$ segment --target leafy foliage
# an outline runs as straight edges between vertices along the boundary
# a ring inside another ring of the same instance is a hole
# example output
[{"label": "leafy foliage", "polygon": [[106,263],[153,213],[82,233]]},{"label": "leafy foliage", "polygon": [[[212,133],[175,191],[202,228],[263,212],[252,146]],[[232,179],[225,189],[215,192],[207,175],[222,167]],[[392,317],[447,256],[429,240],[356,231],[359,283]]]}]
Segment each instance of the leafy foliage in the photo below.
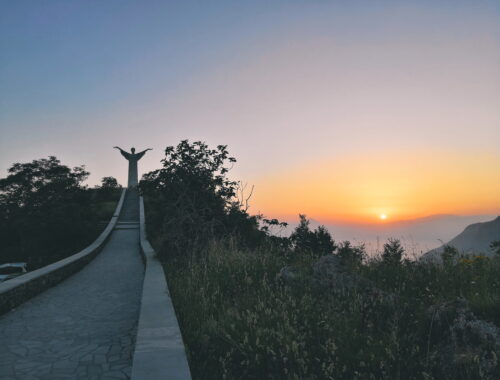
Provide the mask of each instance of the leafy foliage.
[{"label": "leafy foliage", "polygon": [[453,263],[458,257],[459,253],[456,247],[452,246],[446,244],[443,248],[443,252],[441,253],[441,257],[445,265],[449,265]]},{"label": "leafy foliage", "polygon": [[183,140],[176,147],[170,146],[165,149],[165,157],[162,161],[162,168],[145,174],[140,183],[140,188],[145,196],[148,212],[148,218],[151,236],[155,241],[161,255],[171,254],[176,256],[192,252],[207,244],[211,239],[229,235],[237,235],[244,244],[256,246],[266,233],[258,228],[259,217],[249,215],[236,198],[238,183],[227,178],[227,174],[235,160],[228,152],[226,146],[220,145],[215,149],[211,149],[204,143],[198,141],[190,144],[188,140]]},{"label": "leafy foliage", "polygon": [[310,222],[305,215],[301,214],[299,216],[300,220],[299,224],[290,236],[290,242],[295,251],[299,253],[307,253],[314,256],[321,256],[333,253],[337,247],[330,234],[324,226],[320,226],[313,230],[310,229]]},{"label": "leafy foliage", "polygon": [[402,258],[404,253],[404,250],[401,244],[400,240],[396,239],[390,238],[386,244],[384,244],[384,250],[382,254],[382,260],[387,264],[395,265],[401,263]]},{"label": "leafy foliage", "polygon": [[336,255],[341,258],[345,265],[349,268],[354,268],[359,266],[363,261],[366,257],[365,245],[354,246],[348,241],[343,241],[339,246]]},{"label": "leafy foliage", "polygon": [[58,202],[64,200],[70,194],[77,193],[82,194],[83,189],[79,186],[87,177],[89,173],[85,171],[83,166],[77,167],[71,169],[67,166],[61,165],[59,160],[51,155],[48,159],[35,160],[30,163],[15,163],[8,170],[9,174],[7,178],[0,179],[0,201],[2,205],[27,209],[37,209],[46,205],[46,202]]},{"label": "leafy foliage", "polygon": [[101,185],[100,188],[103,189],[116,189],[120,188],[120,186],[115,178],[111,176],[107,176],[109,177],[103,177],[101,181]]},{"label": "leafy foliage", "polygon": [[101,182],[101,186],[96,187],[97,195],[100,200],[104,200],[108,201],[116,197],[116,195],[120,192],[121,188],[116,178],[111,176],[107,176],[102,178]]},{"label": "leafy foliage", "polygon": [[497,255],[500,255],[500,240],[495,241],[491,242],[490,247]]},{"label": "leafy foliage", "polygon": [[8,170],[8,177],[0,179],[0,238],[2,242],[2,261],[14,260],[19,261],[27,261],[30,268],[35,268],[57,260],[81,249],[95,237],[98,214],[92,206],[92,193],[81,184],[89,174],[82,165],[72,169],[62,164],[56,157],[51,156],[26,163],[15,163]]}]

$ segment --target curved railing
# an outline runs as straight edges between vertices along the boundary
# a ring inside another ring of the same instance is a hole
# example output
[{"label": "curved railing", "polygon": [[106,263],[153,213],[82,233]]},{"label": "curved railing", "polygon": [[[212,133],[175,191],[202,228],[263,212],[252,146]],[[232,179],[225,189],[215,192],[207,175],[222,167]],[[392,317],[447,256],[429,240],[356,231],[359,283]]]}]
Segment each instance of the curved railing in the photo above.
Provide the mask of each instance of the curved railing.
[{"label": "curved railing", "polygon": [[27,273],[4,282],[0,284],[0,315],[7,312],[38,294],[62,281],[74,273],[80,270],[96,256],[104,246],[115,226],[119,217],[123,203],[126,189],[124,189],[114,213],[110,221],[105,229],[93,243],[81,251],[64,259]]}]

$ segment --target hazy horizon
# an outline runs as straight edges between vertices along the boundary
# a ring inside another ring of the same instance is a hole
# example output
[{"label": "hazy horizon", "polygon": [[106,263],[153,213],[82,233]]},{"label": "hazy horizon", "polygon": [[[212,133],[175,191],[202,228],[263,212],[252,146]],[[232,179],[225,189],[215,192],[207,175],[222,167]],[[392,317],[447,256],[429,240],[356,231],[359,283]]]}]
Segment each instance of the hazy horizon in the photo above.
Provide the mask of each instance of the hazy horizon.
[{"label": "hazy horizon", "polygon": [[[412,258],[417,257],[448,242],[462,232],[467,227],[472,224],[486,222],[496,219],[500,215],[433,215],[431,216],[409,220],[386,223],[351,223],[333,222],[310,219],[310,225],[313,229],[320,225],[325,226],[337,243],[347,240],[356,245],[364,244],[368,254],[373,255],[382,252],[384,244],[391,238],[400,240],[408,256]],[[298,218],[287,221],[290,226],[280,231],[274,231],[277,235],[288,236],[298,224]]]}]

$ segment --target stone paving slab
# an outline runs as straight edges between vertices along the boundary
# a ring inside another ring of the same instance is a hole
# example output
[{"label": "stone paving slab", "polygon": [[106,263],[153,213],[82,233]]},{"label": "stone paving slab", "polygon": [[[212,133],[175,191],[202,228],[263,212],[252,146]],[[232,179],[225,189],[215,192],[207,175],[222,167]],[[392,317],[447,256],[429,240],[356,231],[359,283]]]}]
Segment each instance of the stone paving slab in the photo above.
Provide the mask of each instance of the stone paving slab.
[{"label": "stone paving slab", "polygon": [[[114,231],[100,254],[82,270],[61,283],[30,300],[8,313],[0,317],[0,379],[129,379],[130,377],[140,303],[144,270],[139,251],[139,232],[135,228]],[[130,210],[126,214],[128,221],[137,213],[129,208],[139,207],[133,196],[125,200],[124,208]]]}]

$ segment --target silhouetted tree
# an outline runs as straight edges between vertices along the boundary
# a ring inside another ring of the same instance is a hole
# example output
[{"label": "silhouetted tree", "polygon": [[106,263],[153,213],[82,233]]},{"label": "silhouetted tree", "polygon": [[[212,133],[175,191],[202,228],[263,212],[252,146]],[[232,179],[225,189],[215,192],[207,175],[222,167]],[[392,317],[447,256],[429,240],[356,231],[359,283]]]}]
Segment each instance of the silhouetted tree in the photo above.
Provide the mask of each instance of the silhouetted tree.
[{"label": "silhouetted tree", "polygon": [[115,177],[109,176],[102,178],[101,182],[101,186],[96,186],[96,188],[99,199],[104,200],[109,200],[113,199],[117,192],[120,191],[121,187]]},{"label": "silhouetted tree", "polygon": [[87,177],[89,173],[81,166],[72,169],[62,164],[56,157],[51,156],[46,159],[33,160],[29,163],[15,163],[8,170],[8,177],[0,179],[0,232],[3,249],[5,253],[4,259],[27,260],[33,266],[39,266],[48,259],[52,261],[65,255],[62,249],[71,252],[72,247],[78,244],[91,227],[89,204],[89,194],[81,184]]},{"label": "silhouetted tree", "polygon": [[116,189],[120,188],[120,186],[115,178],[111,176],[106,176],[108,177],[103,177],[101,181],[101,186],[99,186],[103,189]]},{"label": "silhouetted tree", "polygon": [[162,161],[162,168],[145,174],[140,183],[140,188],[145,197],[149,224],[152,236],[160,250],[160,254],[187,254],[205,245],[211,239],[231,235],[237,236],[244,243],[248,245],[257,244],[266,234],[258,229],[258,217],[249,215],[237,198],[238,182],[228,179],[227,174],[235,160],[228,152],[226,146],[220,145],[215,149],[210,149],[205,143],[198,141],[190,144],[188,140],[183,140],[176,147],[170,146],[165,149],[165,157]]},{"label": "silhouetted tree", "polygon": [[366,255],[365,245],[354,246],[348,241],[343,241],[339,246],[336,252],[336,254],[342,261],[346,266],[352,268],[361,265],[362,262]]},{"label": "silhouetted tree", "polygon": [[402,258],[404,253],[404,250],[401,244],[399,239],[394,239],[390,238],[386,244],[384,244],[384,250],[382,254],[382,259],[384,263],[393,265],[401,263]]},{"label": "silhouetted tree", "polygon": [[336,247],[335,243],[330,234],[324,226],[319,226],[313,231],[309,228],[310,222],[305,215],[301,214],[299,216],[300,220],[299,224],[295,229],[291,235],[290,238],[291,243],[295,250],[299,252],[306,252],[315,256],[321,256],[331,254],[335,251]]}]

